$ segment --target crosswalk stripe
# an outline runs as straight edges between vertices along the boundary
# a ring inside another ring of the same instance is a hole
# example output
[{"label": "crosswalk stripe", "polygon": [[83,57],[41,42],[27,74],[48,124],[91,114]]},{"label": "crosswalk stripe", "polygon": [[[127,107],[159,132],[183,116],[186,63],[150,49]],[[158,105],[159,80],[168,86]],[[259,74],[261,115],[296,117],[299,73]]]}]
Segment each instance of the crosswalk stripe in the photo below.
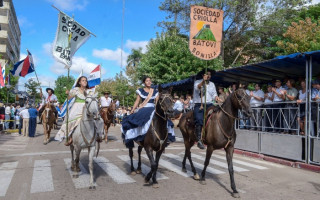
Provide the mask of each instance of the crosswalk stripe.
[{"label": "crosswalk stripe", "polygon": [[[259,170],[267,169],[268,169],[268,168],[258,165],[253,164],[246,162],[235,159],[231,160],[234,162],[232,163],[235,163],[247,166],[252,168],[261,169]],[[215,155],[211,155],[214,157],[220,159],[225,160],[227,159],[223,156]],[[201,154],[206,154],[205,152],[201,152]]]},{"label": "crosswalk stripe", "polygon": [[[70,174],[73,181],[74,185],[76,189],[87,188],[89,188],[90,184],[89,179],[90,181],[90,175],[81,163],[80,161],[79,166],[81,170],[81,172],[79,172],[79,177],[77,178],[73,178],[73,173],[75,173],[71,171],[71,159],[69,158],[65,158],[64,161],[67,167],[67,169],[69,173]],[[95,186],[98,184],[94,183]]]},{"label": "crosswalk stripe", "polygon": [[[149,173],[150,169],[151,168],[147,166],[142,163],[141,164],[141,168],[142,174],[147,175]],[[127,155],[119,155],[118,158],[122,160],[130,165],[131,165],[130,157]],[[165,179],[169,179],[169,178],[162,174],[163,173],[157,172],[157,179],[160,180]],[[133,160],[134,167],[138,165],[138,161],[137,160]]]},{"label": "crosswalk stripe", "polygon": [[[165,155],[164,153],[164,156],[177,160],[180,162],[184,161],[183,160],[183,158],[177,155],[171,154],[170,153],[166,153]],[[208,166],[206,171],[213,174],[224,174],[225,172],[213,168]],[[194,162],[193,163],[196,168],[203,169],[204,165],[197,162],[192,161]]]},{"label": "crosswalk stripe", "polygon": [[[178,166],[174,164],[164,160],[160,158],[159,162],[159,166],[160,165],[168,169],[169,170],[174,172],[180,175],[185,177],[189,177],[195,175],[192,172],[188,171],[187,172],[187,173],[181,171],[181,167]],[[140,155],[146,159],[148,159],[147,155]]]},{"label": "crosswalk stripe", "polygon": [[18,164],[18,162],[6,162],[8,163],[3,163],[0,167],[0,196],[5,196],[8,188],[10,184],[12,179],[15,172],[15,170]]},{"label": "crosswalk stripe", "polygon": [[115,165],[113,163],[109,162],[109,160],[103,157],[97,157],[99,158],[94,158],[94,161],[110,176],[115,182],[119,184],[132,183],[137,182],[129,176],[119,168]]},{"label": "crosswalk stripe", "polygon": [[[228,169],[228,165],[225,163],[218,161],[219,160],[210,159],[210,163],[214,165],[215,165]],[[192,158],[194,158],[205,161],[205,157],[203,156],[201,156],[193,153],[191,154]],[[235,166],[233,166],[234,171],[240,172],[249,171],[249,170],[239,167]]]},{"label": "crosswalk stripe", "polygon": [[[284,166],[282,166],[282,165],[269,162],[263,160],[255,159],[257,158],[246,157],[242,155],[233,154],[234,157],[241,160],[246,160],[251,162],[260,163],[258,164],[268,165],[274,167],[280,168],[284,168]],[[223,151],[217,151],[218,154],[221,154],[225,156],[225,152]]]},{"label": "crosswalk stripe", "polygon": [[53,181],[52,177],[50,160],[35,160],[34,164],[34,168],[33,172],[31,188],[30,192],[33,193],[43,192],[54,191]]}]

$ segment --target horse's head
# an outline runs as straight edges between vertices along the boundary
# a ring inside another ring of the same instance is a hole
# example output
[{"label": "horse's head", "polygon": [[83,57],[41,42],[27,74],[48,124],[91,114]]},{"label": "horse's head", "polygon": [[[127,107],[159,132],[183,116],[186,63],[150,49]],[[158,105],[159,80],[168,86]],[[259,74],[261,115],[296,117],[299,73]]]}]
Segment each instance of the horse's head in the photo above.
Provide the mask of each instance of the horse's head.
[{"label": "horse's head", "polygon": [[172,88],[167,89],[167,90],[162,88],[160,85],[158,88],[159,94],[159,98],[156,104],[157,107],[159,105],[163,112],[167,119],[168,118],[173,118],[174,116],[174,111],[173,107],[174,103],[173,98],[172,99],[171,94]]},{"label": "horse's head", "polygon": [[43,114],[44,115],[46,120],[48,120],[48,119],[50,115],[53,111],[52,110],[51,103],[49,102],[48,101],[45,105],[44,109]]},{"label": "horse's head", "polygon": [[109,110],[107,110],[111,113],[109,114],[113,114],[114,115],[116,110],[116,106],[115,102],[112,102],[109,107]]},{"label": "horse's head", "polygon": [[250,99],[251,99],[249,95],[248,95],[244,89],[240,88],[241,89],[237,89],[233,94],[232,92],[233,97],[235,100],[233,101],[238,109],[240,109],[246,117],[251,117],[252,111],[250,104]]},{"label": "horse's head", "polygon": [[88,117],[92,117],[96,119],[99,118],[99,109],[98,102],[99,102],[97,98],[98,93],[96,93],[92,95],[90,94],[87,95],[85,100],[85,104],[86,112]]}]

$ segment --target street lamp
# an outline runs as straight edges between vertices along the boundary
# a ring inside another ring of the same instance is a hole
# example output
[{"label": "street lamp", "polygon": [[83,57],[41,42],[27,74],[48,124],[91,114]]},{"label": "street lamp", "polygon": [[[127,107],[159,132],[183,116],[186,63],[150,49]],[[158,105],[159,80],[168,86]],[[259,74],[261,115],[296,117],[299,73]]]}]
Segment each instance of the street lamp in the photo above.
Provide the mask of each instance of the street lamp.
[{"label": "street lamp", "polygon": [[127,99],[127,108],[128,106],[128,97],[130,93],[130,91],[128,90],[126,91]]}]

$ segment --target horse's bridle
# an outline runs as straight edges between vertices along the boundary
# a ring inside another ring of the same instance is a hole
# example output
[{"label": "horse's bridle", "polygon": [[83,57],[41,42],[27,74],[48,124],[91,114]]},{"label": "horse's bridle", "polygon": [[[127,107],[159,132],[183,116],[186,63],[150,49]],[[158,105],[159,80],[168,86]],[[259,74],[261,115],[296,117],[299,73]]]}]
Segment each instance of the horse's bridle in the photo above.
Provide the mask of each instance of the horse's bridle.
[{"label": "horse's bridle", "polygon": [[[173,101],[173,99],[172,99],[170,94],[161,94],[161,96],[164,96],[160,102],[159,101],[161,109],[164,111],[164,115],[165,115],[164,117],[158,113],[156,109],[155,110],[156,114],[163,119],[166,120],[168,119],[167,114],[167,109],[166,111],[163,107],[163,103],[166,98],[169,98],[172,103]],[[156,107],[158,103],[158,100],[155,105]]]},{"label": "horse's bridle", "polygon": [[91,113],[90,113],[89,109],[88,109],[93,101],[96,101],[98,103],[99,102],[97,98],[95,97],[87,97],[86,96],[85,101],[89,98],[91,99],[90,103],[88,104],[89,105],[85,104],[87,112],[87,115],[93,117],[94,117],[95,120],[99,118],[99,112],[96,113],[98,113],[97,116],[95,116]]}]

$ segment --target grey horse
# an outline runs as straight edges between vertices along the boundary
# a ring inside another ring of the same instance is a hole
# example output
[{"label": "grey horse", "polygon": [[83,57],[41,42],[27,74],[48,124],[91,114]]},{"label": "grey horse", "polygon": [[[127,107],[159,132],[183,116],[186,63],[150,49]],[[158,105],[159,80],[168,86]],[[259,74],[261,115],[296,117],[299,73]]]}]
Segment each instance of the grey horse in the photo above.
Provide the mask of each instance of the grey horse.
[{"label": "grey horse", "polygon": [[[82,117],[79,125],[75,129],[72,134],[72,138],[73,142],[70,146],[71,153],[72,157],[72,161],[71,170],[77,173],[73,175],[74,179],[79,177],[80,168],[79,165],[81,149],[88,148],[89,160],[90,182],[90,186],[89,189],[95,190],[95,186],[93,182],[93,158],[95,153],[96,147],[96,142],[97,138],[104,136],[104,131],[103,127],[104,123],[99,114],[99,108],[98,103],[97,94],[93,95],[87,95],[85,101]],[[99,142],[98,144],[98,152],[99,150]],[[74,157],[74,150],[75,152],[75,160]]]}]

